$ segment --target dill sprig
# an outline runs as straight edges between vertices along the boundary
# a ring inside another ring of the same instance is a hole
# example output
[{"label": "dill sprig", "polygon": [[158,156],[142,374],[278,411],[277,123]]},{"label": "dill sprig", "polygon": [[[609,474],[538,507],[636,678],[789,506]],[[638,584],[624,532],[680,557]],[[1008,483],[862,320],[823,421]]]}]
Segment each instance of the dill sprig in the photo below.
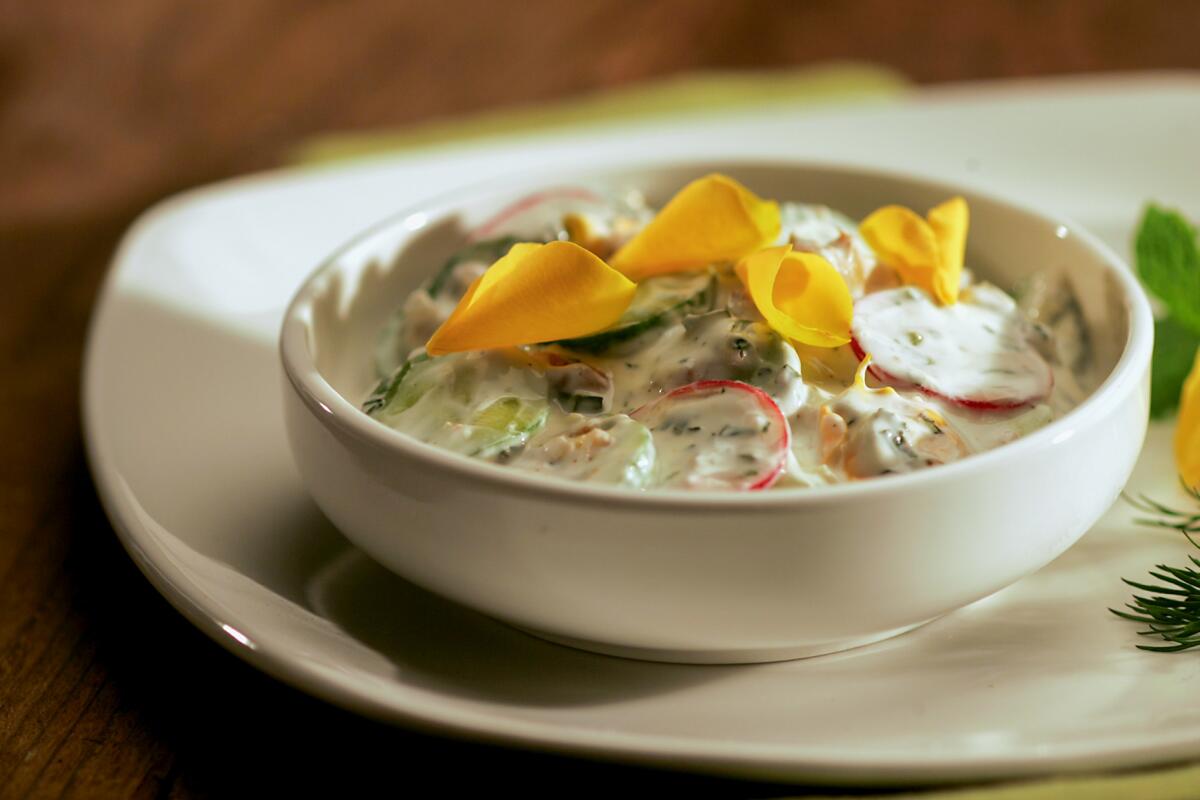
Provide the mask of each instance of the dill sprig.
[{"label": "dill sprig", "polygon": [[[1139,649],[1157,652],[1179,652],[1200,646],[1200,559],[1193,555],[1188,555],[1190,566],[1176,567],[1160,564],[1148,573],[1160,583],[1150,584],[1121,579],[1128,585],[1145,594],[1135,594],[1125,606],[1129,611],[1109,609],[1116,616],[1148,626],[1139,635],[1162,638],[1168,645],[1138,645]],[[1123,494],[1124,499],[1136,509],[1150,516],[1136,518],[1135,523],[1145,526],[1175,530],[1183,534],[1194,547],[1200,548],[1194,534],[1200,534],[1200,510],[1188,512],[1170,508],[1140,493],[1136,498]],[[1200,490],[1184,485],[1185,492],[1200,506]]]}]

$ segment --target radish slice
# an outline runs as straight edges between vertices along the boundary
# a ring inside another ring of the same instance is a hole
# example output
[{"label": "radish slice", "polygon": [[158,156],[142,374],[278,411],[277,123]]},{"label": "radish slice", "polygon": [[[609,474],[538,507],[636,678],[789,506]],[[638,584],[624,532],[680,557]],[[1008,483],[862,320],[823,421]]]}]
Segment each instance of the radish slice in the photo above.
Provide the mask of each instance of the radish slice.
[{"label": "radish slice", "polygon": [[562,187],[535,193],[519,200],[506,207],[473,231],[470,237],[473,242],[508,234],[520,238],[538,238],[548,231],[558,228],[561,224],[563,214],[587,210],[589,206],[594,206],[602,213],[608,213],[608,207],[601,196],[589,190],[577,187]]},{"label": "radish slice", "polygon": [[856,303],[852,331],[852,347],[860,359],[868,352],[874,358],[869,371],[879,380],[899,388],[913,388],[957,405],[980,410],[1007,410],[1031,404],[1048,397],[1054,382],[1052,369],[1037,351],[1032,340],[1030,324],[1007,294],[986,284],[972,286],[955,305],[937,306],[926,292],[909,286],[869,294]]},{"label": "radish slice", "polygon": [[658,485],[670,488],[736,490],[761,490],[773,485],[784,468],[790,447],[791,435],[787,420],[771,397],[761,390],[744,382],[724,380],[704,380],[688,384],[637,410],[631,415],[652,430],[657,454]]}]

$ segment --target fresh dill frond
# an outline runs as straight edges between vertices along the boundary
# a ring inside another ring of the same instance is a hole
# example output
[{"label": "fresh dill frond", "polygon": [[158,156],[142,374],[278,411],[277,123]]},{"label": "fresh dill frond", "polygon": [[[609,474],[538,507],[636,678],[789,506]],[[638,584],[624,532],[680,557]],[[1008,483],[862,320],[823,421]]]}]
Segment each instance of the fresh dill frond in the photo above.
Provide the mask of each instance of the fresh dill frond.
[{"label": "fresh dill frond", "polygon": [[[1130,602],[1125,604],[1127,611],[1108,609],[1117,616],[1147,626],[1138,635],[1161,638],[1167,645],[1138,645],[1139,649],[1157,652],[1179,652],[1200,646],[1200,559],[1189,554],[1189,566],[1178,567],[1159,564],[1148,573],[1159,583],[1141,583],[1122,578],[1123,582],[1144,594],[1134,594]],[[1144,526],[1176,530],[1183,534],[1194,547],[1200,547],[1193,535],[1200,534],[1200,490],[1184,485],[1185,491],[1198,504],[1198,509],[1190,512],[1170,508],[1142,494],[1135,497],[1123,495],[1124,499],[1136,509],[1150,516],[1136,518],[1134,522]]]}]

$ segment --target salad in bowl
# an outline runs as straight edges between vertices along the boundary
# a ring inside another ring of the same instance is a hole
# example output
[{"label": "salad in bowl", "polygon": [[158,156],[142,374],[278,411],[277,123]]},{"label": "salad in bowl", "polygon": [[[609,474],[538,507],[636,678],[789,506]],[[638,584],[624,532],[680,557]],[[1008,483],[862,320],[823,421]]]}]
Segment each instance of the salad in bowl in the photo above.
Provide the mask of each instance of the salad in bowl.
[{"label": "salad in bowl", "polygon": [[825,485],[923,470],[994,448],[1045,426],[1079,403],[1093,382],[1089,341],[1079,306],[1061,274],[1035,273],[1022,282],[1017,299],[963,265],[969,225],[968,201],[956,195],[925,213],[887,204],[858,221],[824,204],[763,199],[729,175],[712,174],[694,179],[656,210],[634,186],[603,194],[581,187],[555,187],[520,198],[471,230],[463,246],[429,269],[427,279],[402,300],[381,330],[373,359],[379,379],[361,405],[377,421],[427,443],[512,469],[630,489],[754,490]]}]

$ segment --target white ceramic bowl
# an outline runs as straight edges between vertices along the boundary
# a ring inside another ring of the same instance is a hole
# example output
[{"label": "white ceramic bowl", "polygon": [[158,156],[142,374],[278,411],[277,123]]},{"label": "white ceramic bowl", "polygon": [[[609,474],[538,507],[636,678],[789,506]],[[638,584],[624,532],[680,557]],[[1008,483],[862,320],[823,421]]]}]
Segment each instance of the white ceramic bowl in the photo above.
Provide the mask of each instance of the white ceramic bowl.
[{"label": "white ceramic bowl", "polygon": [[[552,640],[606,653],[661,660],[708,663],[767,661],[831,652],[889,637],[977,600],[1046,565],[1080,537],[1117,497],[1139,453],[1147,422],[1152,318],[1142,290],[1116,255],[1079,227],[962,188],[865,170],[787,163],[694,163],[661,167],[629,167],[582,175],[527,176],[454,192],[377,225],[336,253],[304,283],[287,311],[281,336],[286,424],[301,476],[321,509],[357,546],[415,584]],[[887,202],[925,209],[954,194],[966,195],[972,214],[967,264],[1005,288],[1041,268],[1067,268],[1107,378],[1087,400],[1063,418],[1015,443],[935,469],[832,487],[729,494],[631,490],[579,484],[503,468],[420,443],[371,419],[357,407],[373,383],[370,352],[385,316],[463,242],[464,231],[518,196],[549,185],[638,186],[658,204],[689,180],[713,170],[731,174],[766,198],[824,203],[858,217]]]}]

